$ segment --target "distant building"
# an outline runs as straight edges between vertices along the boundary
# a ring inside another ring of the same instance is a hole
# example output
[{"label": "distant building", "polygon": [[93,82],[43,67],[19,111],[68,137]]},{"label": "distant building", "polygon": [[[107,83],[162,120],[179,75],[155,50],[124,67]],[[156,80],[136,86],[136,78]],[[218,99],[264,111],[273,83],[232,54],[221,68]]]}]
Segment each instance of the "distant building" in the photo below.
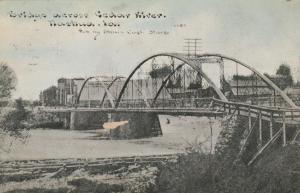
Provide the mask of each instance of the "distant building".
[{"label": "distant building", "polygon": [[52,86],[42,91],[41,92],[39,98],[40,96],[40,103],[44,106],[54,106],[58,105],[59,102],[57,92],[58,94],[58,90],[56,86]]},{"label": "distant building", "polygon": [[[232,100],[242,101],[253,104],[268,105],[272,105],[285,103],[281,97],[278,97],[279,93],[275,92],[265,81],[256,75],[252,74],[247,76],[241,75],[234,75],[233,78],[227,81],[224,81],[225,88],[227,88],[229,94],[225,95]],[[285,80],[286,77],[281,75],[269,75],[265,74],[273,83],[283,90],[288,87],[288,86]]]},{"label": "distant building", "polygon": [[[82,89],[84,83],[86,79],[82,78],[58,78],[56,90],[48,88],[40,93],[40,104],[46,105],[73,106],[77,101],[81,89],[82,87],[81,95],[80,94],[79,104],[85,106],[91,105],[94,106],[99,106],[106,92],[105,86],[109,91],[111,96],[115,101],[119,96],[120,92],[125,82],[125,79],[120,79],[111,84],[115,77],[103,77],[104,80],[90,79]],[[130,80],[122,96],[122,100],[134,100],[153,99],[159,90],[163,80],[163,78],[156,78],[154,79],[149,78],[145,79],[134,79]],[[177,98],[188,97],[205,97],[211,93],[216,94],[212,89],[208,87],[202,88],[201,80],[197,80],[196,83],[190,83],[186,89],[182,88],[180,80],[174,80],[173,84],[171,80],[166,87],[168,90],[163,89],[157,97],[157,99]]]},{"label": "distant building", "polygon": [[[110,84],[109,92],[112,98],[117,99],[122,88],[125,82],[125,78],[114,82],[114,84],[110,85],[112,81],[112,77],[108,80],[101,81],[97,80],[90,80],[85,86],[82,91],[80,99],[80,104],[85,105],[99,106],[105,94],[105,90],[103,86],[107,87],[107,89]],[[134,79],[129,81],[127,86],[122,96],[122,100],[146,99],[153,99],[159,88],[162,82],[162,79],[158,79],[154,82],[153,79]],[[167,92],[162,92],[158,98],[170,98],[170,94]]]},{"label": "distant building", "polygon": [[273,93],[271,92],[273,91],[269,90],[269,86],[263,81],[259,78],[255,78],[257,77],[252,75],[248,76],[244,76],[240,75],[239,76],[235,75],[232,79],[228,80],[227,84],[228,84],[231,89],[232,95],[236,97],[246,97],[255,95],[264,96],[268,96]]},{"label": "distant building", "polygon": [[[252,74],[252,75],[247,76],[239,75],[240,76],[234,75],[232,79],[228,80],[227,85],[228,83],[231,89],[231,90],[235,96],[245,96],[254,95],[265,96],[269,96],[274,94],[274,92],[267,83],[260,78]],[[273,83],[283,90],[283,89],[287,88],[287,86],[285,81],[285,77],[280,75],[269,75],[265,74]]]},{"label": "distant building", "polygon": [[73,105],[75,102],[78,95],[80,89],[85,80],[84,78],[71,78],[73,79],[67,78],[61,78],[57,80],[58,95],[59,105],[65,106],[66,105]]},{"label": "distant building", "polygon": [[[40,102],[44,105],[74,106],[76,103],[82,87],[81,93],[79,100],[79,105],[90,106],[88,105],[99,106],[105,94],[106,90],[104,87],[109,88],[109,92],[114,101],[117,99],[122,88],[125,82],[125,78],[117,80],[111,86],[111,83],[114,77],[102,77],[101,80],[95,79],[90,79],[82,89],[86,79],[82,78],[60,78],[57,82],[57,87],[51,87],[41,92],[40,97]],[[246,101],[250,99],[252,104],[253,103],[257,102],[257,96],[262,98],[267,97],[274,97],[274,91],[260,78],[254,75],[245,76],[241,75],[235,75],[229,80],[224,80],[222,83],[222,90],[225,96],[233,100]],[[207,85],[202,84],[202,80],[185,80],[187,86],[184,90],[179,76],[177,79],[171,79],[166,86],[167,90],[163,89],[159,96],[157,96],[158,99],[177,98],[184,98],[182,97],[192,98],[213,96],[217,96],[213,89]],[[130,80],[122,96],[122,100],[145,99],[153,99],[156,95],[162,83],[163,78],[149,78],[145,79],[134,79]],[[273,76],[267,75],[279,88],[286,88],[283,76],[277,75]],[[157,76],[164,72],[156,72],[155,76]]]},{"label": "distant building", "polygon": [[39,100],[42,105],[47,106],[61,106],[70,105],[74,104],[79,91],[85,79],[83,78],[74,78],[70,79],[66,78],[59,78],[57,82],[57,86],[52,86],[40,92]]}]

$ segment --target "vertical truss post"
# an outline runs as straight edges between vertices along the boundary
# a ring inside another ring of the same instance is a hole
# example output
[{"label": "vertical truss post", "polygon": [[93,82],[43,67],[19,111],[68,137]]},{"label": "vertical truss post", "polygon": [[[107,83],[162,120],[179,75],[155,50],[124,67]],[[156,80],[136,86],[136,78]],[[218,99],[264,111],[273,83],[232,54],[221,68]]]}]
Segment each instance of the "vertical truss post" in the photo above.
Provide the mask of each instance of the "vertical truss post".
[{"label": "vertical truss post", "polygon": [[[172,69],[172,74],[175,70],[175,62],[173,57],[170,57]],[[171,80],[171,77],[168,82],[172,81],[170,82],[172,82],[171,88],[171,92],[172,94],[171,99],[174,95],[174,81]]]},{"label": "vertical truss post", "polygon": [[[63,105],[64,101],[63,97],[64,99],[64,93],[62,87],[60,90],[60,105]],[[78,99],[78,104],[80,102]]]},{"label": "vertical truss post", "polygon": [[[151,76],[152,82],[152,91],[153,93],[155,89],[155,93],[157,93],[157,81],[156,77],[152,78]],[[157,62],[156,64],[156,60],[154,57],[151,62],[151,64],[152,70],[156,70],[158,66]]]},{"label": "vertical truss post", "polygon": [[248,126],[249,132],[252,126],[251,114],[251,110],[249,105],[248,110]]},{"label": "vertical truss post", "polygon": [[137,102],[135,108],[138,107],[139,107],[140,103],[140,100],[141,96],[140,98],[141,94],[140,85],[141,81],[140,83],[141,67],[137,72],[137,84],[135,84],[136,90],[136,95],[137,93],[136,97],[137,96],[135,101]]},{"label": "vertical truss post", "polygon": [[276,106],[276,92],[274,88],[273,92],[274,90],[273,94],[274,92],[274,100],[273,98],[274,102],[274,106]]},{"label": "vertical truss post", "polygon": [[[257,98],[258,96],[258,84],[257,75],[255,75],[255,85],[256,89],[255,90],[256,94],[255,94]],[[257,102],[257,104],[258,104],[258,103]]]},{"label": "vertical truss post", "polygon": [[269,129],[270,135],[270,139],[272,139],[273,135],[273,112],[271,112],[270,115],[270,122]]},{"label": "vertical truss post", "polygon": [[[100,96],[100,83],[97,82],[97,93],[99,93],[99,96]],[[99,106],[100,107],[101,102],[101,98],[99,97]],[[105,93],[105,92],[104,91],[104,93]],[[97,105],[97,104],[96,103],[96,105]]]},{"label": "vertical truss post", "polygon": [[[202,87],[203,89],[202,84],[202,77],[200,73],[198,72],[196,76],[196,83],[200,85],[200,90],[202,93]],[[197,96],[195,97],[200,98],[201,96],[199,90],[197,92]],[[202,72],[202,63],[199,64],[201,70]]]},{"label": "vertical truss post", "polygon": [[90,94],[90,90],[89,92],[90,88],[90,84],[88,83],[87,83],[88,97],[88,105],[89,109],[91,107]]},{"label": "vertical truss post", "polygon": [[283,142],[283,146],[286,146],[286,123],[285,116],[285,112],[283,112],[282,115],[282,119],[283,123],[282,127],[283,131],[282,130]]},{"label": "vertical truss post", "polygon": [[155,89],[155,93],[157,93],[157,79],[156,78],[152,78],[152,85],[153,89],[152,87],[153,90],[152,93]]},{"label": "vertical truss post", "polygon": [[238,69],[238,65],[236,62],[236,84],[237,98],[239,95],[239,83],[238,78],[239,80]]},{"label": "vertical truss post", "polygon": [[223,88],[225,76],[224,78],[224,62],[222,58],[219,60],[219,67],[220,81],[220,85],[221,89],[225,90]]},{"label": "vertical truss post", "polygon": [[259,136],[258,147],[261,148],[262,144],[262,114],[260,109],[258,116],[259,120]]},{"label": "vertical truss post", "polygon": [[255,94],[254,87],[254,75],[253,78],[251,80],[252,94],[251,101],[251,103],[252,105],[255,97],[255,95],[254,92]]},{"label": "vertical truss post", "polygon": [[[165,89],[162,89],[163,105],[163,109],[165,106]],[[161,81],[163,84],[163,78],[162,76]]]},{"label": "vertical truss post", "polygon": [[131,81],[131,95],[132,103],[134,100],[134,96],[133,98],[134,93],[133,88],[134,88],[133,83],[133,78]]},{"label": "vertical truss post", "polygon": [[189,41],[187,42],[188,46],[188,59],[190,56],[190,42]]},{"label": "vertical truss post", "polygon": [[197,55],[197,40],[199,39],[194,39],[194,55],[195,59]]},{"label": "vertical truss post", "polygon": [[183,81],[184,95],[184,100],[186,97],[186,90],[185,86],[186,82],[185,77],[186,79],[185,74],[186,76],[185,68],[182,70],[184,70],[183,75]]}]

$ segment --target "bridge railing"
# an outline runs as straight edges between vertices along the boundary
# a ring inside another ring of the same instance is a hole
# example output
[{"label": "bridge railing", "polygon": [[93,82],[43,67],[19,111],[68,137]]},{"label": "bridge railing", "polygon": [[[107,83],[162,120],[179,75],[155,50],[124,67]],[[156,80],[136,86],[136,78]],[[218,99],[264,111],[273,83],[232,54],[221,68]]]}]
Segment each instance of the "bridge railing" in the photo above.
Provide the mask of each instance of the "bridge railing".
[{"label": "bridge railing", "polygon": [[[268,119],[282,119],[282,118],[294,120],[296,119],[300,120],[300,109],[283,107],[266,106],[250,104],[246,102],[242,103],[240,102],[224,101],[214,98],[192,98],[164,99],[160,98],[156,100],[150,99],[124,99],[120,101],[118,108],[129,109],[143,109],[147,108],[156,109],[187,109],[200,110],[202,109],[215,111],[231,113],[236,113],[246,115],[256,116],[261,116]],[[81,103],[80,108],[113,108],[111,102],[115,103],[117,101],[112,101],[106,100],[103,104],[92,102],[94,103]]]},{"label": "bridge railing", "polygon": [[[119,104],[118,108],[207,108],[211,102],[211,98],[179,98],[177,99],[158,99],[154,101],[153,99],[124,99],[119,102]],[[80,103],[77,107],[81,108],[85,107],[88,108],[112,108],[111,102],[109,100],[105,100],[102,104],[94,102],[90,103],[88,102]],[[116,100],[112,102],[115,104]]]},{"label": "bridge railing", "polygon": [[207,108],[208,108],[211,102],[211,98],[184,98],[180,99],[158,99],[154,101],[153,99],[146,99],[148,100],[140,99],[132,99],[124,100],[120,101],[118,109],[119,108],[158,108],[162,109],[173,108],[180,109],[184,108],[188,109]]},{"label": "bridge railing", "polygon": [[[291,108],[283,107],[265,106],[261,105],[255,105],[247,103],[224,101],[214,98],[189,98],[167,99],[160,99],[162,98],[154,100],[152,99],[124,99],[120,101],[118,108],[138,109],[143,108],[168,109],[172,108],[173,109],[207,109],[231,113],[235,112],[239,113],[248,114],[255,114],[270,118],[282,118],[283,116],[288,119],[300,118],[300,109]],[[103,104],[102,108],[112,108],[111,102],[107,100]],[[98,108],[100,106],[89,106]]]},{"label": "bridge railing", "polygon": [[237,98],[239,99],[230,99],[230,101],[238,103],[245,103],[258,106],[266,106],[271,107],[282,106],[286,106],[288,105],[281,97],[277,96],[274,97],[273,95],[271,96],[259,96],[253,95],[249,97],[248,96],[242,97]]},{"label": "bridge railing", "polygon": [[158,99],[153,103],[152,107],[155,108],[185,108],[189,109],[194,108],[208,108],[210,103],[212,102],[211,98],[184,98],[180,99]]},{"label": "bridge railing", "polygon": [[215,110],[217,110],[230,113],[236,112],[239,114],[243,113],[244,114],[256,114],[265,117],[277,119],[282,119],[282,118],[294,120],[295,119],[300,118],[300,109],[281,107],[272,107],[253,105],[244,103],[230,102],[226,102],[218,99],[212,98],[213,108]]},{"label": "bridge railing", "polygon": [[98,100],[93,100],[87,101],[89,100],[83,100],[85,101],[80,101],[79,104],[75,105],[78,107],[89,107],[96,108],[98,107],[99,109],[100,105],[100,101]]},{"label": "bridge railing", "polygon": [[147,108],[147,104],[145,100],[143,99],[124,99],[120,101],[119,104],[118,108]]}]

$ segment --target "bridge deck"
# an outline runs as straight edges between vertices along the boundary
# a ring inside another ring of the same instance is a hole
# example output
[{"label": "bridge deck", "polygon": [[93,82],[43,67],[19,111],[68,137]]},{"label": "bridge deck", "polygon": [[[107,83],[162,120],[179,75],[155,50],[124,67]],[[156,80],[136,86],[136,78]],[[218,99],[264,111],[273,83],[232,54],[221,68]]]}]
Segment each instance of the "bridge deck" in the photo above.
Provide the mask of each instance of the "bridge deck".
[{"label": "bridge deck", "polygon": [[151,113],[173,115],[201,116],[206,116],[211,117],[222,116],[225,114],[236,114],[249,117],[256,118],[260,116],[262,120],[270,121],[270,119],[276,122],[290,124],[296,124],[300,125],[300,109],[293,108],[277,107],[272,107],[252,105],[244,103],[226,102],[213,98],[199,98],[195,99],[167,99],[163,101],[156,101],[156,103],[152,103],[151,107],[147,106],[145,101],[141,100],[128,101],[128,100],[124,102],[123,106],[117,108],[105,107],[77,107],[45,107],[40,110],[47,112],[60,113],[76,111],[79,112],[93,112],[116,113]]},{"label": "bridge deck", "polygon": [[118,109],[112,108],[78,108],[74,109],[74,108],[57,109],[51,108],[47,108],[49,109],[45,109],[42,111],[49,112],[70,112],[74,111],[79,112],[94,112],[115,113],[154,113],[158,114],[175,115],[180,115],[201,116],[221,116],[225,113],[223,112],[219,112],[212,109],[197,108],[188,108],[190,109],[184,108],[133,108],[116,108]]}]

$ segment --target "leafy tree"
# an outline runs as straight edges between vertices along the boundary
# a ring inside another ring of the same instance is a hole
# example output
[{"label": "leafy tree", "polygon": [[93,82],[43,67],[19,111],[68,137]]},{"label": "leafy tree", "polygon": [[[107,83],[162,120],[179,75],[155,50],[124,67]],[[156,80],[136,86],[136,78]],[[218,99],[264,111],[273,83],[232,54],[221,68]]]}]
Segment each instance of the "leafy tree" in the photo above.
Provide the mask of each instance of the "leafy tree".
[{"label": "leafy tree", "polygon": [[11,91],[15,89],[16,83],[16,76],[13,70],[6,64],[2,62],[1,64],[0,62],[0,98],[9,98],[11,95]]},{"label": "leafy tree", "polygon": [[291,71],[289,65],[285,64],[281,64],[277,70],[276,73],[278,75],[288,76],[291,75]]},{"label": "leafy tree", "polygon": [[151,71],[149,73],[152,79],[153,78],[163,78],[170,74],[172,71],[171,67],[169,66],[165,66],[157,69],[154,69]]},{"label": "leafy tree", "polygon": [[287,86],[292,86],[293,84],[293,78],[291,74],[291,70],[289,65],[285,64],[281,64],[277,70],[276,73],[278,75],[280,75],[284,77],[284,81]]},{"label": "leafy tree", "polygon": [[[21,132],[20,131],[24,128],[24,124],[23,124],[27,117],[28,113],[25,109],[24,106],[24,102],[21,98],[16,100],[14,104],[14,108],[9,107],[5,108],[0,108],[0,129],[12,135],[17,137],[21,136]],[[11,96],[11,92],[15,89],[17,80],[14,71],[6,64],[2,62],[1,64],[0,62],[0,99],[9,99]]]},{"label": "leafy tree", "polygon": [[0,120],[1,129],[8,132],[12,135],[17,136],[21,136],[21,130],[24,129],[24,122],[27,118],[28,116],[28,112],[25,110],[24,105],[22,98],[18,98],[20,99],[16,99],[15,102],[14,109],[12,110],[8,110],[4,112],[3,111],[1,115],[2,117]]}]

